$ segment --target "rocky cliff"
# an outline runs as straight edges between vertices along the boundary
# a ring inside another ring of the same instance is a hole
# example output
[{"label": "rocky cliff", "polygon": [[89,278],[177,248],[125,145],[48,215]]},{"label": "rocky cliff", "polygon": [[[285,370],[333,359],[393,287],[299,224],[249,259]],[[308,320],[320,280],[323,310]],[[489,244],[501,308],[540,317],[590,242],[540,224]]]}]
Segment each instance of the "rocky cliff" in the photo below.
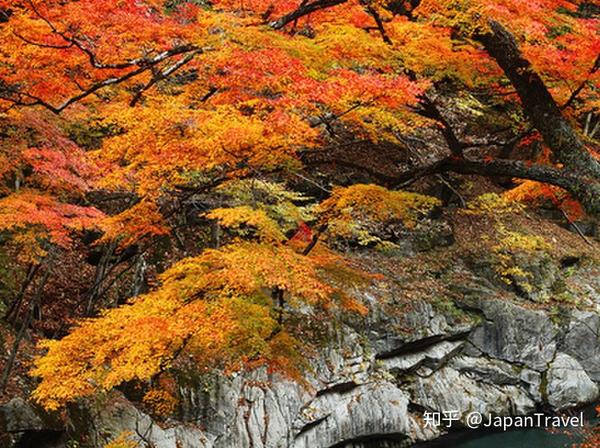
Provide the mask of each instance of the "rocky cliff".
[{"label": "rocky cliff", "polygon": [[537,410],[558,411],[598,400],[600,376],[600,266],[592,258],[582,254],[527,261],[529,288],[519,288],[515,278],[510,287],[490,274],[490,265],[481,253],[476,259],[454,251],[451,238],[423,252],[415,249],[395,255],[363,253],[356,256],[362,264],[383,275],[385,279],[356,292],[371,309],[366,318],[346,318],[330,326],[319,351],[309,358],[304,385],[269,373],[265,369],[228,376],[182,371],[177,382],[180,404],[176,413],[162,419],[145,412],[127,391],[117,392],[96,402],[83,402],[69,410],[67,418],[47,415],[18,396],[0,408],[0,426],[8,435],[2,440],[8,446],[49,448],[67,446],[101,447],[121,433],[143,446],[159,448],[231,448],[402,447],[442,436],[444,429],[426,426],[423,416],[425,411],[457,411],[463,420],[470,411],[503,415],[523,415]]}]

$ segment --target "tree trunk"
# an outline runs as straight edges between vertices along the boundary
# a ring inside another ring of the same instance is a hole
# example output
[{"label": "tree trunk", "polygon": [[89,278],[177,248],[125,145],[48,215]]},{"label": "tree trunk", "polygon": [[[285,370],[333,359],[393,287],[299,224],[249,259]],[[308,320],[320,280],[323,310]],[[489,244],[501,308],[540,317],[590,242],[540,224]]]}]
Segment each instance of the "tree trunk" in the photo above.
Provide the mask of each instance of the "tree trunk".
[{"label": "tree trunk", "polygon": [[31,299],[30,308],[14,340],[11,352],[3,370],[0,380],[0,391],[4,391],[8,383],[12,369],[16,360],[20,344],[22,340],[25,336],[26,332],[30,325],[34,315],[35,307],[39,306],[46,283],[51,273],[53,260],[50,254],[50,260],[32,298]]},{"label": "tree trunk", "polygon": [[566,188],[584,207],[591,215],[600,216],[600,164],[587,149],[583,140],[564,116],[540,77],[535,71],[528,60],[523,56],[513,35],[497,21],[489,20],[490,30],[477,37],[491,57],[495,59],[516,90],[525,113],[533,126],[539,131],[556,160],[564,165]]},{"label": "tree trunk", "polygon": [[525,59],[520,51],[513,35],[499,23],[492,20],[490,24],[491,31],[478,37],[483,44],[488,54],[495,59],[515,88],[520,98],[525,112],[533,126],[538,130],[558,161],[578,175],[588,177],[600,182],[600,164],[587,150],[583,141],[563,115],[541,78],[534,70],[529,61]]}]

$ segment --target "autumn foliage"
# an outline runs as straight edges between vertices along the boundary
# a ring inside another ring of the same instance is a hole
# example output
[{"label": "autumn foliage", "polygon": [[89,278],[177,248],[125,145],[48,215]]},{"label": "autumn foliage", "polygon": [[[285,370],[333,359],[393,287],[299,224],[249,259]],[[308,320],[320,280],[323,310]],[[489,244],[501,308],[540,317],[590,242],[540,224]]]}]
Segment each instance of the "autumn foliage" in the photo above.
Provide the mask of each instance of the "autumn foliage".
[{"label": "autumn foliage", "polygon": [[[76,320],[66,336],[41,342],[45,354],[36,359],[32,374],[41,379],[33,396],[48,409],[57,409],[74,400],[108,391],[126,382],[153,384],[186,361],[202,371],[218,369],[228,372],[261,366],[299,378],[305,351],[311,348],[297,322],[342,314],[365,315],[367,307],[340,287],[340,282],[369,282],[374,278],[349,262],[340,248],[394,248],[381,231],[392,224],[409,231],[441,208],[444,202],[427,194],[405,191],[417,178],[449,172],[521,179],[497,200],[536,206],[548,202],[574,221],[597,211],[591,175],[573,171],[547,131],[533,126],[535,111],[524,110],[523,88],[489,52],[489,37],[500,29],[512,35],[535,80],[548,89],[551,109],[573,129],[586,125],[586,136],[576,133],[586,156],[598,157],[592,124],[599,119],[600,41],[598,30],[600,5],[593,1],[441,0],[240,1],[86,0],[72,1],[0,0],[0,178],[0,226],[3,248],[19,255],[16,265],[34,271],[25,288],[42,279],[35,269],[49,272],[53,255],[75,250],[76,243],[86,247],[88,259],[99,253],[89,291],[84,296],[86,318]],[[135,278],[127,284],[130,296],[102,301],[114,285],[134,272],[145,272],[148,254],[160,258],[152,281],[138,288]],[[331,183],[305,175],[317,163],[348,169],[364,176]],[[146,392],[148,405],[169,414],[175,405],[160,387]],[[350,160],[338,157],[352,143],[368,144],[376,150]],[[382,161],[377,171],[369,163],[382,156],[384,146],[405,158]],[[478,126],[505,137],[501,142],[482,139],[472,128]],[[443,158],[434,150],[412,150],[412,141],[442,145]],[[25,292],[14,303],[12,314],[23,313]],[[194,236],[192,248],[182,242],[181,228]],[[471,118],[475,126],[465,126],[451,114]],[[184,248],[164,250],[165,241]],[[532,147],[543,148],[533,156],[526,154]],[[508,146],[510,155],[498,157]]]}]

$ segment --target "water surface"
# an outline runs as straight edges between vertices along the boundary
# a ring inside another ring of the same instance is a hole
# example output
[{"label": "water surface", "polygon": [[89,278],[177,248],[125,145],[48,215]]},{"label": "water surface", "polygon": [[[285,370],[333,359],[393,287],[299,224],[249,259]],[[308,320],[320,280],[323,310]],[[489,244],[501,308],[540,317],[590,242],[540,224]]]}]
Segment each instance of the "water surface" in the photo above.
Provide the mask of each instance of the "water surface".
[{"label": "water surface", "polygon": [[468,436],[469,440],[450,442],[439,446],[451,448],[562,448],[571,447],[577,438],[568,436],[564,434],[556,434],[540,429],[525,429],[499,433],[494,433],[482,434],[474,437]]}]

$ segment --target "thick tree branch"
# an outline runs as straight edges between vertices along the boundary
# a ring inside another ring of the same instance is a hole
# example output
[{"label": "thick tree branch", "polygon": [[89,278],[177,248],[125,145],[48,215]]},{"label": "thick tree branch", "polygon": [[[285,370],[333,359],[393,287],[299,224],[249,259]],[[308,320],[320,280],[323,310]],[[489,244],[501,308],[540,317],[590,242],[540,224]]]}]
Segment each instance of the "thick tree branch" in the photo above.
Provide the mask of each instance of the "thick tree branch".
[{"label": "thick tree branch", "polygon": [[561,110],[565,109],[569,107],[574,103],[578,96],[589,83],[589,77],[597,72],[600,68],[600,55],[598,55],[591,69],[590,69],[588,77],[574,90],[566,102],[561,106]]},{"label": "thick tree branch", "polygon": [[192,60],[199,51],[194,51],[189,53],[182,58],[178,61],[157,74],[145,85],[139,89],[130,102],[130,106],[135,106],[142,96],[144,92],[148,90],[158,82],[163,80],[167,78]]},{"label": "thick tree branch", "polygon": [[600,183],[581,175],[573,174],[572,172],[544,165],[532,165],[519,161],[513,161],[497,159],[491,160],[477,160],[448,158],[440,164],[439,169],[464,174],[484,175],[489,177],[504,176],[531,180],[546,183],[560,187],[568,192],[581,203],[588,213],[595,216],[600,216]]},{"label": "thick tree branch", "polygon": [[[64,101],[60,104],[55,106],[39,97],[27,93],[16,90],[5,89],[5,91],[0,93],[0,98],[16,105],[26,107],[41,106],[56,114],[60,114],[65,109],[71,105],[95,93],[100,90],[110,86],[120,84],[141,74],[164,61],[176,55],[187,53],[194,55],[201,53],[205,50],[188,44],[183,46],[179,46],[163,52],[153,57],[137,63],[138,67],[121,76],[108,78],[104,80],[97,82],[88,87],[80,93]],[[186,60],[189,55],[180,61],[181,64],[177,63],[165,70],[170,74],[190,60]]]},{"label": "thick tree branch", "polygon": [[441,131],[452,154],[457,157],[462,157],[465,146],[464,144],[460,142],[453,128],[440,111],[435,102],[426,95],[423,95],[420,100],[419,104],[423,107],[417,111],[421,115],[439,122],[443,126]]},{"label": "thick tree branch", "polygon": [[539,132],[557,159],[568,169],[579,175],[600,180],[600,163],[591,156],[584,143],[564,116],[540,77],[535,71],[528,60],[524,58],[513,35],[503,25],[490,19],[490,30],[476,37],[484,46],[489,55],[495,59],[515,88],[520,98],[525,112],[531,122]]},{"label": "thick tree branch", "polygon": [[342,4],[348,1],[346,0],[316,0],[309,3],[304,3],[296,10],[268,24],[275,29],[280,29],[284,27],[288,24],[314,12]]},{"label": "thick tree branch", "polygon": [[377,10],[372,6],[370,0],[362,0],[361,2],[366,10],[373,18],[376,24],[378,30],[383,40],[386,44],[391,45],[392,42],[384,27],[383,21]]},{"label": "thick tree branch", "polygon": [[305,162],[306,166],[328,164],[332,164],[352,168],[368,174],[378,181],[390,188],[404,187],[423,177],[449,172],[470,175],[479,175],[487,177],[507,177],[538,181],[560,187],[567,191],[580,201],[588,212],[596,216],[600,216],[600,184],[583,176],[576,175],[569,171],[546,165],[532,164],[522,161],[499,159],[474,159],[462,157],[451,156],[429,164],[405,171],[395,175],[384,173],[365,167],[361,164],[337,158],[310,160]]}]

